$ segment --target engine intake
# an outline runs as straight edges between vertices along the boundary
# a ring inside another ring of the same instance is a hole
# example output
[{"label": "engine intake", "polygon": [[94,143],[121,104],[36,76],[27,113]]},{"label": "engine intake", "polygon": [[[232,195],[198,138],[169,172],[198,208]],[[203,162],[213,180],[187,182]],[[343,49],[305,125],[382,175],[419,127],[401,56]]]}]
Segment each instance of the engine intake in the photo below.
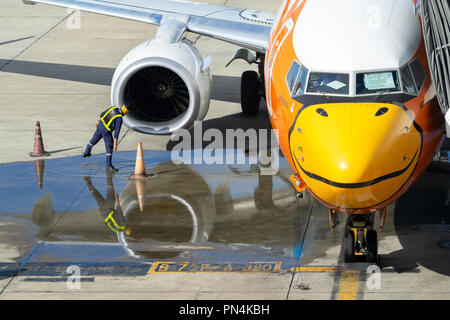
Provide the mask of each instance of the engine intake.
[{"label": "engine intake", "polygon": [[147,42],[141,44],[132,50],[123,58],[114,75],[112,85],[112,104],[117,106],[126,105],[131,112],[124,119],[125,125],[136,131],[151,134],[169,134],[178,129],[188,128],[197,120],[203,120],[209,108],[211,84],[211,78],[208,67],[203,70],[203,59],[196,48],[186,41],[175,43],[157,43],[153,41]]},{"label": "engine intake", "polygon": [[162,122],[177,118],[182,115],[188,110],[190,103],[190,97],[188,88],[185,82],[173,71],[163,67],[156,66],[145,68],[135,73],[130,79],[125,87],[124,98],[124,102],[130,109],[131,114],[145,121],[158,122]]}]

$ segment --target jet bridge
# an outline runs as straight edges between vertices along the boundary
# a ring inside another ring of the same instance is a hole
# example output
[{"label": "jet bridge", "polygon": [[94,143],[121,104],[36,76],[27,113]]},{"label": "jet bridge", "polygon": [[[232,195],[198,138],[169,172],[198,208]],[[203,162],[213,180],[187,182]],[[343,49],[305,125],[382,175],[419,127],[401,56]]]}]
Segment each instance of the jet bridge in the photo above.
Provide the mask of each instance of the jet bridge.
[{"label": "jet bridge", "polygon": [[450,138],[450,113],[449,109],[450,99],[450,6],[448,0],[421,0],[420,7],[420,11],[422,19],[422,25],[425,43],[432,79],[436,89],[436,94],[442,111],[446,119],[447,137]]}]

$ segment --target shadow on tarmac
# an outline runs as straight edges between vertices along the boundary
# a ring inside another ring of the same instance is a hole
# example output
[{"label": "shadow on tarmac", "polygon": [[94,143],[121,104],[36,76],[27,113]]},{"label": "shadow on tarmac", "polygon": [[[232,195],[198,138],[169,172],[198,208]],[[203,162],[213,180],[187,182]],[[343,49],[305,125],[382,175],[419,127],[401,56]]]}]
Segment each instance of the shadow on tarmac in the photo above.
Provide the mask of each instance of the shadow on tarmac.
[{"label": "shadow on tarmac", "polygon": [[[17,60],[11,61],[0,59],[0,65],[9,62],[9,64],[2,69],[1,72],[35,76],[40,77],[109,86],[113,77],[115,69],[113,68],[85,66]],[[222,142],[225,147],[226,129],[242,129],[245,131],[249,129],[265,129],[269,130],[272,128],[266,112],[261,112],[253,117],[247,117],[240,113],[204,121],[202,123],[203,131],[213,128],[218,129],[224,138]],[[213,75],[212,90],[211,99],[216,100],[235,103],[240,103],[240,77],[217,75]],[[169,141],[166,146],[166,150],[170,151],[178,142]],[[193,129],[190,130],[192,139],[189,143],[192,149],[194,148],[194,140]],[[202,149],[211,143],[209,142],[203,142]],[[269,135],[267,140],[269,149],[271,145]],[[57,150],[49,153],[54,153],[61,150]],[[265,101],[261,101],[262,106]]]},{"label": "shadow on tarmac", "polygon": [[[50,63],[18,60],[9,61],[11,60],[0,59],[0,65],[8,64],[0,72],[28,75],[47,78],[87,83],[99,85],[110,86],[116,68],[98,67]],[[212,90],[211,99],[228,102],[240,103],[240,78],[232,76],[213,75]]]},{"label": "shadow on tarmac", "polygon": [[[20,38],[12,40],[1,42],[0,41],[0,46],[21,41],[30,39],[36,37],[34,36],[30,36],[28,37]],[[5,62],[9,60],[4,60],[0,59],[0,65],[1,65]]]},{"label": "shadow on tarmac", "polygon": [[[222,139],[218,141],[214,140],[214,143],[219,143],[225,148],[227,141],[230,142],[227,138],[227,130],[232,130],[241,129],[244,131],[255,129],[256,145],[252,145],[251,147],[257,150],[265,151],[264,147],[260,147],[261,143],[268,149],[270,149],[272,145],[271,140],[271,129],[272,129],[267,112],[259,112],[255,117],[247,117],[241,113],[208,120],[202,121],[200,131],[201,135],[200,140],[196,135],[197,133],[194,126],[188,130],[190,139],[185,142],[182,137],[179,138],[175,135],[173,139],[169,140],[166,146],[166,151],[171,151],[178,143],[183,143],[184,149],[194,149],[200,147],[204,149],[213,142],[209,141],[206,141],[202,138],[205,132],[210,129],[213,129],[219,132]],[[265,141],[261,141],[261,131],[258,129],[266,129]],[[249,150],[249,139],[245,140],[244,150]],[[194,141],[202,141],[201,146],[196,146]],[[180,141],[175,140],[180,138]]]},{"label": "shadow on tarmac", "polygon": [[413,271],[420,265],[435,272],[450,276],[450,170],[437,172],[433,170],[425,172],[423,176],[395,203],[395,214],[394,218],[395,230],[398,239],[403,248],[381,257],[382,267],[391,266],[398,272]]}]

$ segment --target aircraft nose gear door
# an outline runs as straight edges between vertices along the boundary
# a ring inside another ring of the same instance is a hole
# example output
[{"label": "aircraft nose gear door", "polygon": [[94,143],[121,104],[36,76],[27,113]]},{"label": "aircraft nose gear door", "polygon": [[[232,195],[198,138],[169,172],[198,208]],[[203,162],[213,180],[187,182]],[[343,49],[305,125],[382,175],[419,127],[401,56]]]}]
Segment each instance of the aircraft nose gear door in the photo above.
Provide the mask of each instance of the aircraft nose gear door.
[{"label": "aircraft nose gear door", "polygon": [[422,19],[422,25],[424,37],[428,60],[432,76],[432,79],[436,89],[436,94],[443,113],[445,115],[447,127],[447,137],[450,137],[450,113],[449,109],[450,97],[450,12],[450,6],[447,0],[421,0],[420,5],[420,11]]}]

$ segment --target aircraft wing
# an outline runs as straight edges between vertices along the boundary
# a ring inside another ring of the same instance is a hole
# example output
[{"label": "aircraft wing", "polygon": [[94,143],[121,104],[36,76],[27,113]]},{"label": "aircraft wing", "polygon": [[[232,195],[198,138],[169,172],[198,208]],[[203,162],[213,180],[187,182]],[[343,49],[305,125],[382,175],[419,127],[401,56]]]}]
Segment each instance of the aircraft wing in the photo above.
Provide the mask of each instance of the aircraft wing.
[{"label": "aircraft wing", "polygon": [[163,18],[173,16],[180,17],[186,21],[186,29],[191,32],[225,41],[259,52],[264,53],[268,43],[271,27],[274,21],[274,14],[255,10],[234,8],[228,6],[177,0],[22,0],[26,4],[32,4],[39,3],[58,6],[117,17],[144,22],[160,26]]}]

